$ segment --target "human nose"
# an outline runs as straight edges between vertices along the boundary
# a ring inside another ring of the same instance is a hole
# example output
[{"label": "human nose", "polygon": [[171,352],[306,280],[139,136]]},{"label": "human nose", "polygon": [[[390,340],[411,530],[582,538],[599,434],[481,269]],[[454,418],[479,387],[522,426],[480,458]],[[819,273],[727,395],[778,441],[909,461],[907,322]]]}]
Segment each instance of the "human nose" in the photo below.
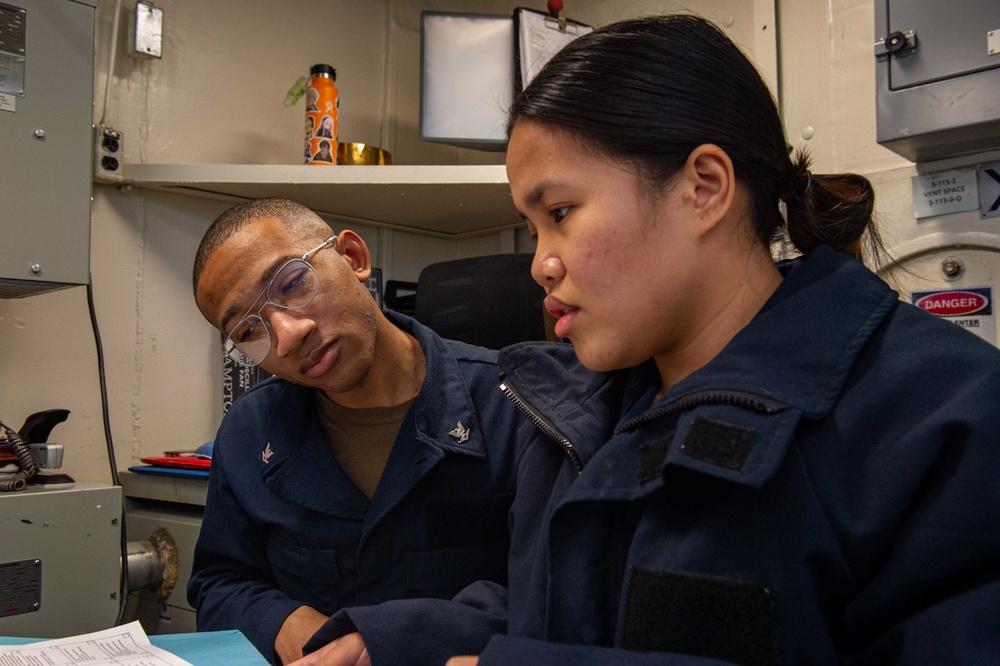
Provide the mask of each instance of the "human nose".
[{"label": "human nose", "polygon": [[565,274],[565,268],[560,259],[552,254],[544,252],[539,248],[536,252],[531,268],[532,276],[534,280],[544,288],[549,289],[553,287],[555,283],[563,278]]},{"label": "human nose", "polygon": [[283,358],[289,355],[300,347],[305,337],[311,332],[315,325],[311,318],[305,316],[301,311],[275,307],[271,308],[267,316],[271,332],[274,337],[274,351],[276,355]]}]

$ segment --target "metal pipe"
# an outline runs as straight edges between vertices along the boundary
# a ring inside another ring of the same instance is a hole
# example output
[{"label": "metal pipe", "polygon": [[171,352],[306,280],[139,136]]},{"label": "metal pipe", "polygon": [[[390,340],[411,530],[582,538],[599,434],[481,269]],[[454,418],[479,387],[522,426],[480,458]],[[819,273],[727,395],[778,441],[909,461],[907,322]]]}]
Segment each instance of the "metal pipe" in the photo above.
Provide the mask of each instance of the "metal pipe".
[{"label": "metal pipe", "polygon": [[127,556],[128,588],[133,591],[146,589],[153,590],[159,599],[166,599],[171,593],[178,579],[178,564],[176,544],[165,528],[158,528],[147,540],[127,542]]}]

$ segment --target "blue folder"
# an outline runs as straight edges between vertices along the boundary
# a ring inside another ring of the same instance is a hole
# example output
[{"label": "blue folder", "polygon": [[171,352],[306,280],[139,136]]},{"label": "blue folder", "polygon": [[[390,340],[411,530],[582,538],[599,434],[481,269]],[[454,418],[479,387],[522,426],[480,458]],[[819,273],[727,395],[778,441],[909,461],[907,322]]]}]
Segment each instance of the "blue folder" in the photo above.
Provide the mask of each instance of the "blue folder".
[{"label": "blue folder", "polygon": [[[268,662],[244,636],[237,630],[224,631],[155,635],[148,636],[151,644],[172,653],[196,666],[268,666]],[[45,639],[0,637],[0,645],[15,645],[35,642]]]},{"label": "blue folder", "polygon": [[193,478],[209,478],[209,470],[205,469],[191,469],[153,465],[136,465],[128,468],[128,470],[136,473]]}]

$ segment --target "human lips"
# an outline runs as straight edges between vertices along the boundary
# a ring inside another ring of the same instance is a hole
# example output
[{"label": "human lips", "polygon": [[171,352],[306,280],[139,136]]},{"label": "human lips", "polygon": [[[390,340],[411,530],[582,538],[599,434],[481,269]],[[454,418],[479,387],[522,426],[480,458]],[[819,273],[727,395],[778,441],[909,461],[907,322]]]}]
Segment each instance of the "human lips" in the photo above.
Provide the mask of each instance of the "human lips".
[{"label": "human lips", "polygon": [[333,365],[336,361],[339,349],[339,341],[335,341],[314,350],[308,357],[299,364],[299,373],[313,379],[319,377],[326,373]]},{"label": "human lips", "polygon": [[547,296],[544,301],[544,306],[549,313],[557,320],[555,324],[554,331],[558,337],[562,338],[569,337],[568,334],[572,321],[579,309],[564,303],[558,299],[552,296]]}]

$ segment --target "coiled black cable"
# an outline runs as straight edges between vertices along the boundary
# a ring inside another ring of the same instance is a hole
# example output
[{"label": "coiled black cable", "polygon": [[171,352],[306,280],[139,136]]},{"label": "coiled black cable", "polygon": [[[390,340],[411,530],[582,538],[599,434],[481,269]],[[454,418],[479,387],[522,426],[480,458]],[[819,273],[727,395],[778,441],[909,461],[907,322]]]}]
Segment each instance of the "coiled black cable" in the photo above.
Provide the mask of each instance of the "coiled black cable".
[{"label": "coiled black cable", "polygon": [[26,487],[27,480],[34,476],[37,470],[31,451],[18,432],[0,422],[0,427],[3,428],[5,437],[17,459],[18,472],[5,477],[0,478],[0,492],[21,491]]}]

